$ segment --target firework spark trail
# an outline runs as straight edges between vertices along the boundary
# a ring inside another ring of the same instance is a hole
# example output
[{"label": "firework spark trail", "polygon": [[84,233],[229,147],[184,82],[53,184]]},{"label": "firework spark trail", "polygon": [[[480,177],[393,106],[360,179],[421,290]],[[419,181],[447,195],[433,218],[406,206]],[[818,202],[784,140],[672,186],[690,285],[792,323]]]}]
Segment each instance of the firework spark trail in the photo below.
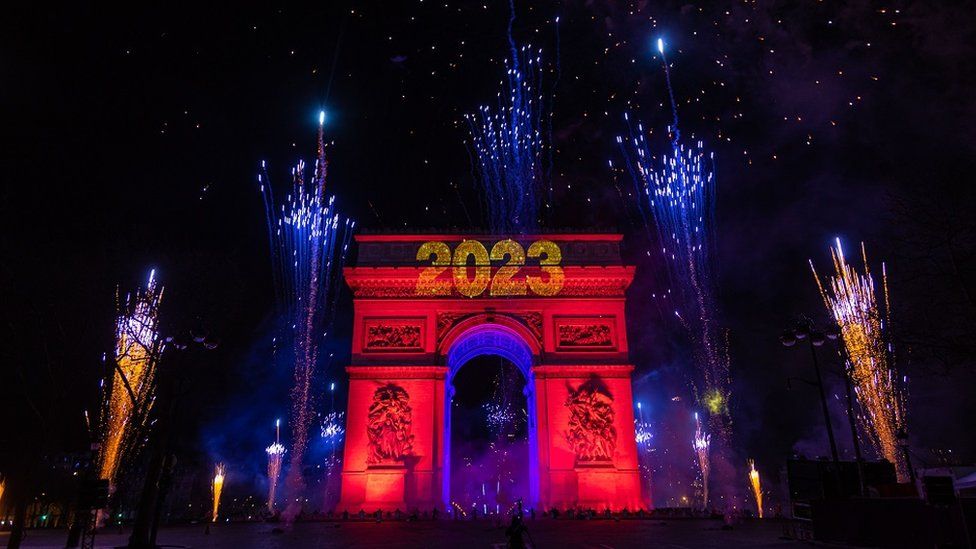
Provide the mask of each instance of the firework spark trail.
[{"label": "firework spark trail", "polygon": [[328,498],[332,485],[332,479],[341,464],[342,458],[342,453],[337,451],[344,438],[345,432],[344,424],[345,420],[345,413],[333,411],[326,415],[323,420],[320,429],[320,435],[322,439],[329,448],[329,454],[325,459],[325,466],[326,472],[325,477],[326,495]]},{"label": "firework spark trail", "polygon": [[2,509],[3,497],[5,489],[6,479],[2,476],[0,476],[0,509]]},{"label": "firework spark trail", "polygon": [[748,463],[750,469],[749,474],[749,478],[753,493],[756,501],[758,518],[763,518],[763,499],[760,479],[759,472],[756,470],[754,460],[750,459]]},{"label": "firework spark trail", "polygon": [[555,109],[556,95],[561,75],[561,59],[560,16],[554,17],[555,39],[555,74],[551,90],[552,90],[549,110],[549,114],[546,118],[547,132],[548,154],[546,170],[547,207],[551,207],[554,197],[552,178],[553,155],[554,147],[551,145],[554,143],[553,134],[553,120],[552,113]]},{"label": "firework spark trail", "polygon": [[274,513],[276,497],[277,487],[279,479],[284,455],[287,451],[284,446],[280,444],[280,420],[276,420],[276,442],[266,448],[266,452],[268,456],[268,477],[269,485],[268,500],[267,504],[269,512]]},{"label": "firework spark trail", "polygon": [[337,467],[342,459],[337,452],[337,448],[341,445],[345,434],[344,424],[345,416],[344,412],[331,412],[325,416],[320,429],[320,435],[322,439],[329,448],[330,454],[326,459],[327,481]]},{"label": "firework spark trail", "polygon": [[647,483],[648,489],[648,497],[651,493],[653,476],[652,475],[651,452],[654,450],[653,445],[653,435],[650,422],[645,422],[642,409],[642,403],[637,402],[638,414],[635,420],[635,439],[638,449],[638,463],[643,481]]},{"label": "firework spark trail", "polygon": [[507,404],[503,403],[488,402],[483,405],[486,415],[486,421],[490,430],[498,439],[505,428],[510,425],[515,421],[516,417],[515,411]]},{"label": "firework spark trail", "polygon": [[693,448],[695,451],[702,481],[703,504],[703,508],[708,509],[709,489],[710,457],[710,435],[702,430],[702,425],[698,413],[695,413],[696,429],[695,435],[693,441]]},{"label": "firework spark trail", "polygon": [[341,443],[345,432],[343,424],[344,420],[344,412],[331,412],[325,416],[321,426],[321,438],[329,445],[333,447]]},{"label": "firework spark trail", "polygon": [[[344,260],[355,223],[347,219],[343,221],[335,210],[334,198],[326,197],[325,188],[328,166],[325,152],[324,129],[324,112],[320,117],[316,166],[311,180],[306,181],[306,167],[302,161],[292,171],[293,187],[284,204],[276,208],[266,170],[259,178],[264,197],[279,301],[287,318],[287,328],[292,336],[294,356],[294,384],[291,394],[293,405],[291,423],[293,433],[290,465],[285,482],[292,493],[289,501],[299,501],[304,490],[303,461],[308,444],[308,435],[312,420],[311,388],[318,358],[318,344],[334,316],[338,278],[336,274]],[[286,512],[290,518],[295,516],[299,510],[290,505]]]},{"label": "firework spark trail", "polygon": [[102,434],[102,444],[100,456],[100,477],[114,485],[122,460],[137,446],[139,435],[147,425],[149,413],[154,403],[156,384],[156,370],[165,344],[159,336],[158,311],[164,289],[158,285],[152,269],[145,288],[117,299],[116,344],[112,380],[108,388],[103,385]]},{"label": "firework spark trail", "polygon": [[671,152],[656,162],[651,150],[642,124],[631,125],[629,114],[624,115],[630,134],[628,139],[618,135],[617,142],[623,154],[627,170],[639,196],[638,206],[649,234],[655,226],[661,252],[666,261],[676,309],[674,313],[691,338],[700,376],[694,383],[697,399],[708,409],[710,421],[723,437],[729,437],[728,418],[730,390],[728,346],[725,333],[720,326],[715,284],[712,274],[712,249],[714,245],[715,176],[713,167],[714,155],[705,151],[701,141],[688,148],[680,140],[677,111],[670,82],[670,75],[662,41],[658,39],[658,50],[662,54],[673,117]]},{"label": "firework spark trail", "polygon": [[495,109],[483,104],[475,114],[465,114],[472,140],[472,148],[477,158],[478,182],[488,203],[490,229],[494,232],[522,232],[533,229],[538,223],[540,197],[544,193],[548,196],[550,189],[545,181],[547,172],[542,165],[542,152],[547,146],[542,133],[551,121],[551,110],[546,107],[542,87],[542,49],[536,50],[529,46],[518,48],[512,36],[512,25],[516,16],[512,4],[508,30],[510,57],[505,63],[507,84],[503,82]]},{"label": "firework spark trail", "polygon": [[214,475],[212,482],[213,499],[212,514],[212,522],[216,523],[218,518],[218,514],[222,491],[225,479],[225,468],[223,463],[216,463]]},{"label": "firework spark trail", "polygon": [[810,260],[810,266],[827,309],[839,326],[851,378],[855,388],[856,400],[862,412],[859,417],[862,428],[868,434],[874,446],[883,457],[895,465],[899,481],[904,483],[909,479],[908,465],[898,443],[899,435],[906,429],[906,401],[905,378],[900,379],[896,371],[894,350],[889,340],[890,310],[886,269],[882,262],[881,291],[883,303],[879,303],[874,279],[868,265],[865,247],[862,242],[861,250],[864,272],[860,273],[846,261],[840,239],[836,240],[831,252],[835,274],[826,278],[826,286]]},{"label": "firework spark trail", "polygon": [[[639,193],[647,198],[647,202],[638,201],[647,226],[656,225],[661,252],[666,259],[670,279],[677,290],[673,293],[678,309],[674,313],[693,339],[701,368],[702,379],[697,385],[698,397],[712,415],[727,413],[729,390],[729,364],[724,338],[716,320],[717,311],[710,256],[713,240],[711,219],[715,200],[713,171],[706,165],[706,155],[699,141],[696,147],[686,149],[681,143],[672,142],[672,155],[663,157],[659,166],[655,164],[642,124],[638,124],[629,141],[617,138],[628,159],[627,165]],[[632,154],[627,151],[627,143],[633,148]]]},{"label": "firework spark trail", "polygon": [[496,442],[504,442],[508,440],[508,436],[517,432],[522,423],[526,422],[526,413],[519,405],[522,394],[521,375],[513,372],[504,367],[504,362],[499,362],[501,367],[493,379],[493,389],[491,399],[483,405],[486,416],[487,425]]},{"label": "firework spark trail", "polygon": [[492,438],[488,446],[489,459],[482,464],[488,466],[487,476],[482,478],[482,498],[485,498],[485,481],[494,486],[495,499],[485,499],[490,503],[498,504],[498,499],[508,492],[516,481],[512,467],[512,457],[521,442],[514,436],[521,432],[527,421],[526,407],[519,405],[523,402],[522,375],[507,367],[499,358],[499,369],[492,382],[493,390],[489,401],[482,405],[486,423]]},{"label": "firework spark trail", "polygon": [[653,437],[651,430],[651,424],[644,421],[642,410],[642,403],[638,403],[638,416],[635,420],[635,437],[638,447],[643,451],[649,451],[651,448],[650,444],[651,444]]}]

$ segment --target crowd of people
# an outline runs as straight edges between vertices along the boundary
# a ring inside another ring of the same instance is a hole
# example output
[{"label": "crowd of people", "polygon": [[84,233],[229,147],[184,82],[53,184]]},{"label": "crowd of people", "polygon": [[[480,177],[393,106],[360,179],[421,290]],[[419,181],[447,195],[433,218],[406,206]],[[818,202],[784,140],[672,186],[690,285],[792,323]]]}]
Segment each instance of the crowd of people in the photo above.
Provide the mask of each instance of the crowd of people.
[{"label": "crowd of people", "polygon": [[446,512],[437,507],[427,510],[413,509],[408,512],[399,509],[367,511],[363,509],[353,513],[345,510],[340,513],[330,511],[324,516],[314,516],[305,518],[314,519],[353,521],[413,521],[446,520],[467,521],[490,520],[499,521],[511,516],[520,516],[527,520],[547,519],[552,520],[600,520],[686,518],[696,518],[704,515],[689,508],[663,508],[650,511],[640,509],[633,511],[626,509],[614,512],[607,508],[600,510],[580,507],[564,509],[552,508],[543,512],[538,512],[533,508],[525,509],[519,514],[514,507],[507,512],[497,513],[490,510],[486,513],[473,506],[470,510],[457,509]]}]

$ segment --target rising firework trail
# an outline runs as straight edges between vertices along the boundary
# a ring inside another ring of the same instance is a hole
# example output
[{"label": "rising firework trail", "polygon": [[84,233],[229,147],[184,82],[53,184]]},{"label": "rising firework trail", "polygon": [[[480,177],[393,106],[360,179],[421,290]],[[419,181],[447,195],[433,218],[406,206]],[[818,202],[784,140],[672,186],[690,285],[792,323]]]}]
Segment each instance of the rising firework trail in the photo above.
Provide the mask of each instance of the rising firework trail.
[{"label": "rising firework trail", "polygon": [[628,113],[624,117],[630,131],[629,139],[618,135],[617,142],[624,156],[626,167],[640,199],[638,206],[649,233],[656,233],[660,251],[666,262],[676,308],[674,314],[689,335],[699,373],[694,383],[696,397],[709,413],[709,424],[725,438],[730,437],[729,412],[730,388],[728,346],[725,332],[720,326],[715,284],[712,273],[714,238],[715,179],[712,154],[705,151],[701,141],[687,147],[681,140],[677,112],[663,40],[658,39],[657,48],[663,60],[673,119],[671,128],[670,152],[656,161],[648,142],[643,124],[632,125]]},{"label": "rising firework trail", "polygon": [[[325,459],[325,468],[326,504],[333,504],[332,495],[333,479],[341,464],[341,454],[338,450],[342,443],[345,433],[345,413],[333,411],[325,415],[320,428],[320,435],[322,440],[328,448],[329,452]],[[334,391],[334,382],[331,386]]]},{"label": "rising firework trail", "polygon": [[652,479],[651,454],[654,450],[653,443],[653,436],[650,423],[645,421],[642,408],[642,403],[638,401],[637,405],[638,413],[635,419],[635,439],[638,449],[638,462],[642,478],[647,486],[647,498],[649,501],[652,488]]},{"label": "rising firework trail", "polygon": [[500,83],[501,88],[496,106],[482,105],[476,113],[465,115],[471,137],[478,177],[477,181],[487,203],[489,216],[489,228],[496,233],[513,233],[531,231],[538,225],[540,199],[551,194],[543,154],[549,146],[544,138],[551,121],[551,108],[545,104],[542,79],[542,50],[526,46],[518,47],[512,36],[512,25],[516,16],[512,5],[508,28],[510,56],[506,61],[506,79]]},{"label": "rising firework trail", "polygon": [[[319,118],[317,161],[311,178],[307,177],[305,164],[301,161],[292,171],[292,190],[280,208],[275,205],[273,193],[266,171],[258,177],[265,202],[279,304],[286,319],[286,328],[292,342],[294,361],[294,384],[291,394],[293,408],[291,417],[292,443],[290,464],[286,480],[291,502],[300,502],[304,494],[303,463],[313,418],[311,389],[318,359],[318,347],[334,316],[336,296],[339,280],[337,274],[345,258],[354,225],[352,221],[342,219],[335,209],[334,198],[326,196],[327,164],[324,135],[325,112]],[[301,503],[286,508],[286,518],[297,516]]]},{"label": "rising firework trail", "polygon": [[218,518],[218,514],[222,491],[225,479],[225,468],[223,463],[217,463],[215,466],[214,476],[212,482],[213,503],[212,508],[212,521],[210,522],[216,523]]},{"label": "rising firework trail", "polygon": [[894,348],[890,341],[890,306],[886,268],[882,262],[880,300],[873,275],[869,268],[865,247],[860,245],[864,271],[860,273],[847,262],[840,240],[836,238],[835,245],[831,250],[835,274],[824,279],[818,275],[811,259],[810,266],[827,309],[839,327],[846,357],[848,373],[855,388],[856,400],[862,413],[859,417],[862,428],[879,453],[895,466],[899,481],[904,483],[910,478],[909,467],[903,448],[899,448],[899,439],[904,436],[906,425],[906,379],[897,374]]},{"label": "rising firework trail", "polygon": [[701,422],[698,413],[695,413],[696,429],[695,435],[693,441],[693,448],[695,452],[702,484],[703,508],[708,509],[709,493],[709,476],[711,468],[710,461],[710,447],[711,439],[709,434],[703,431]]},{"label": "rising firework trail", "polygon": [[276,435],[276,441],[265,449],[268,456],[268,479],[269,485],[267,506],[270,513],[274,513],[277,489],[284,455],[287,451],[284,446],[280,443],[280,419],[275,421]]},{"label": "rising firework trail", "polygon": [[755,499],[757,507],[757,514],[758,518],[763,518],[763,498],[759,473],[756,469],[755,466],[754,460],[748,460],[749,469],[749,480]]},{"label": "rising firework trail", "polygon": [[102,443],[99,458],[100,478],[107,480],[114,485],[121,463],[139,443],[140,436],[145,430],[155,397],[157,367],[165,345],[159,335],[158,317],[163,288],[156,283],[155,270],[151,270],[146,287],[122,298],[117,296],[117,316],[115,334],[116,343],[111,381],[103,384],[102,428]]}]

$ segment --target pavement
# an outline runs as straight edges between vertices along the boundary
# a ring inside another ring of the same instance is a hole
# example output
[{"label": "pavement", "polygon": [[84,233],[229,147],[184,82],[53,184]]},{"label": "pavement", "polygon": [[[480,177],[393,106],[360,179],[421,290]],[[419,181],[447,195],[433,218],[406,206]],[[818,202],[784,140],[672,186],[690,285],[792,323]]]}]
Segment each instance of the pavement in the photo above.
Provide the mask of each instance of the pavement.
[{"label": "pavement", "polygon": [[[208,533],[205,525],[177,526],[161,529],[158,538],[159,546],[215,549],[352,548],[424,547],[476,549],[506,547],[505,527],[483,521],[441,521],[329,522],[299,523],[290,527],[264,523],[223,523],[213,525]],[[808,544],[781,538],[786,523],[773,520],[753,520],[744,522],[729,530],[723,530],[721,521],[701,519],[671,520],[564,520],[539,519],[526,521],[534,547],[563,549],[578,548],[594,549],[643,548],[709,548],[726,549],[749,548],[796,548]],[[33,548],[63,548],[67,533],[63,530],[31,530],[22,546]],[[106,529],[98,532],[94,543],[101,548],[125,546],[129,532],[116,529]],[[0,534],[0,547],[6,547],[9,531]]]}]

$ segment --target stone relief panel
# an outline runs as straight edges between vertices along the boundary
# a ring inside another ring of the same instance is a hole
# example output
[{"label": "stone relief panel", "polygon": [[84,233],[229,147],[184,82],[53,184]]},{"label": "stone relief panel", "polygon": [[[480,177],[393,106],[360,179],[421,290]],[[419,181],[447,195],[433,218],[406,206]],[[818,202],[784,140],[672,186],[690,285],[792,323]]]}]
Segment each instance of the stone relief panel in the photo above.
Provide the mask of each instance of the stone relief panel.
[{"label": "stone relief panel", "polygon": [[364,337],[363,348],[364,352],[420,352],[424,350],[424,318],[388,319],[366,318],[364,322]]},{"label": "stone relief panel", "polygon": [[[540,348],[542,347],[543,327],[543,315],[541,311],[527,311],[515,313],[503,312],[487,311],[490,322],[495,317],[506,317],[514,319],[529,329],[535,338]],[[463,312],[443,311],[437,313],[437,333],[438,345],[446,335],[454,326],[468,318],[485,313],[479,312]]]},{"label": "stone relief panel", "polygon": [[617,346],[616,321],[614,317],[603,318],[599,317],[555,317],[556,347],[558,351],[600,351],[615,350]]},{"label": "stone relief panel", "polygon": [[411,432],[412,426],[412,410],[408,393],[403,388],[393,384],[388,384],[376,389],[367,415],[367,431],[369,447],[367,464],[389,464],[403,461],[404,458],[412,454],[414,436]]},{"label": "stone relief panel", "polygon": [[616,446],[617,434],[614,424],[615,412],[613,408],[613,397],[600,379],[594,376],[574,389],[570,387],[565,406],[569,409],[570,415],[566,437],[576,454],[577,461],[581,463],[611,462]]}]

